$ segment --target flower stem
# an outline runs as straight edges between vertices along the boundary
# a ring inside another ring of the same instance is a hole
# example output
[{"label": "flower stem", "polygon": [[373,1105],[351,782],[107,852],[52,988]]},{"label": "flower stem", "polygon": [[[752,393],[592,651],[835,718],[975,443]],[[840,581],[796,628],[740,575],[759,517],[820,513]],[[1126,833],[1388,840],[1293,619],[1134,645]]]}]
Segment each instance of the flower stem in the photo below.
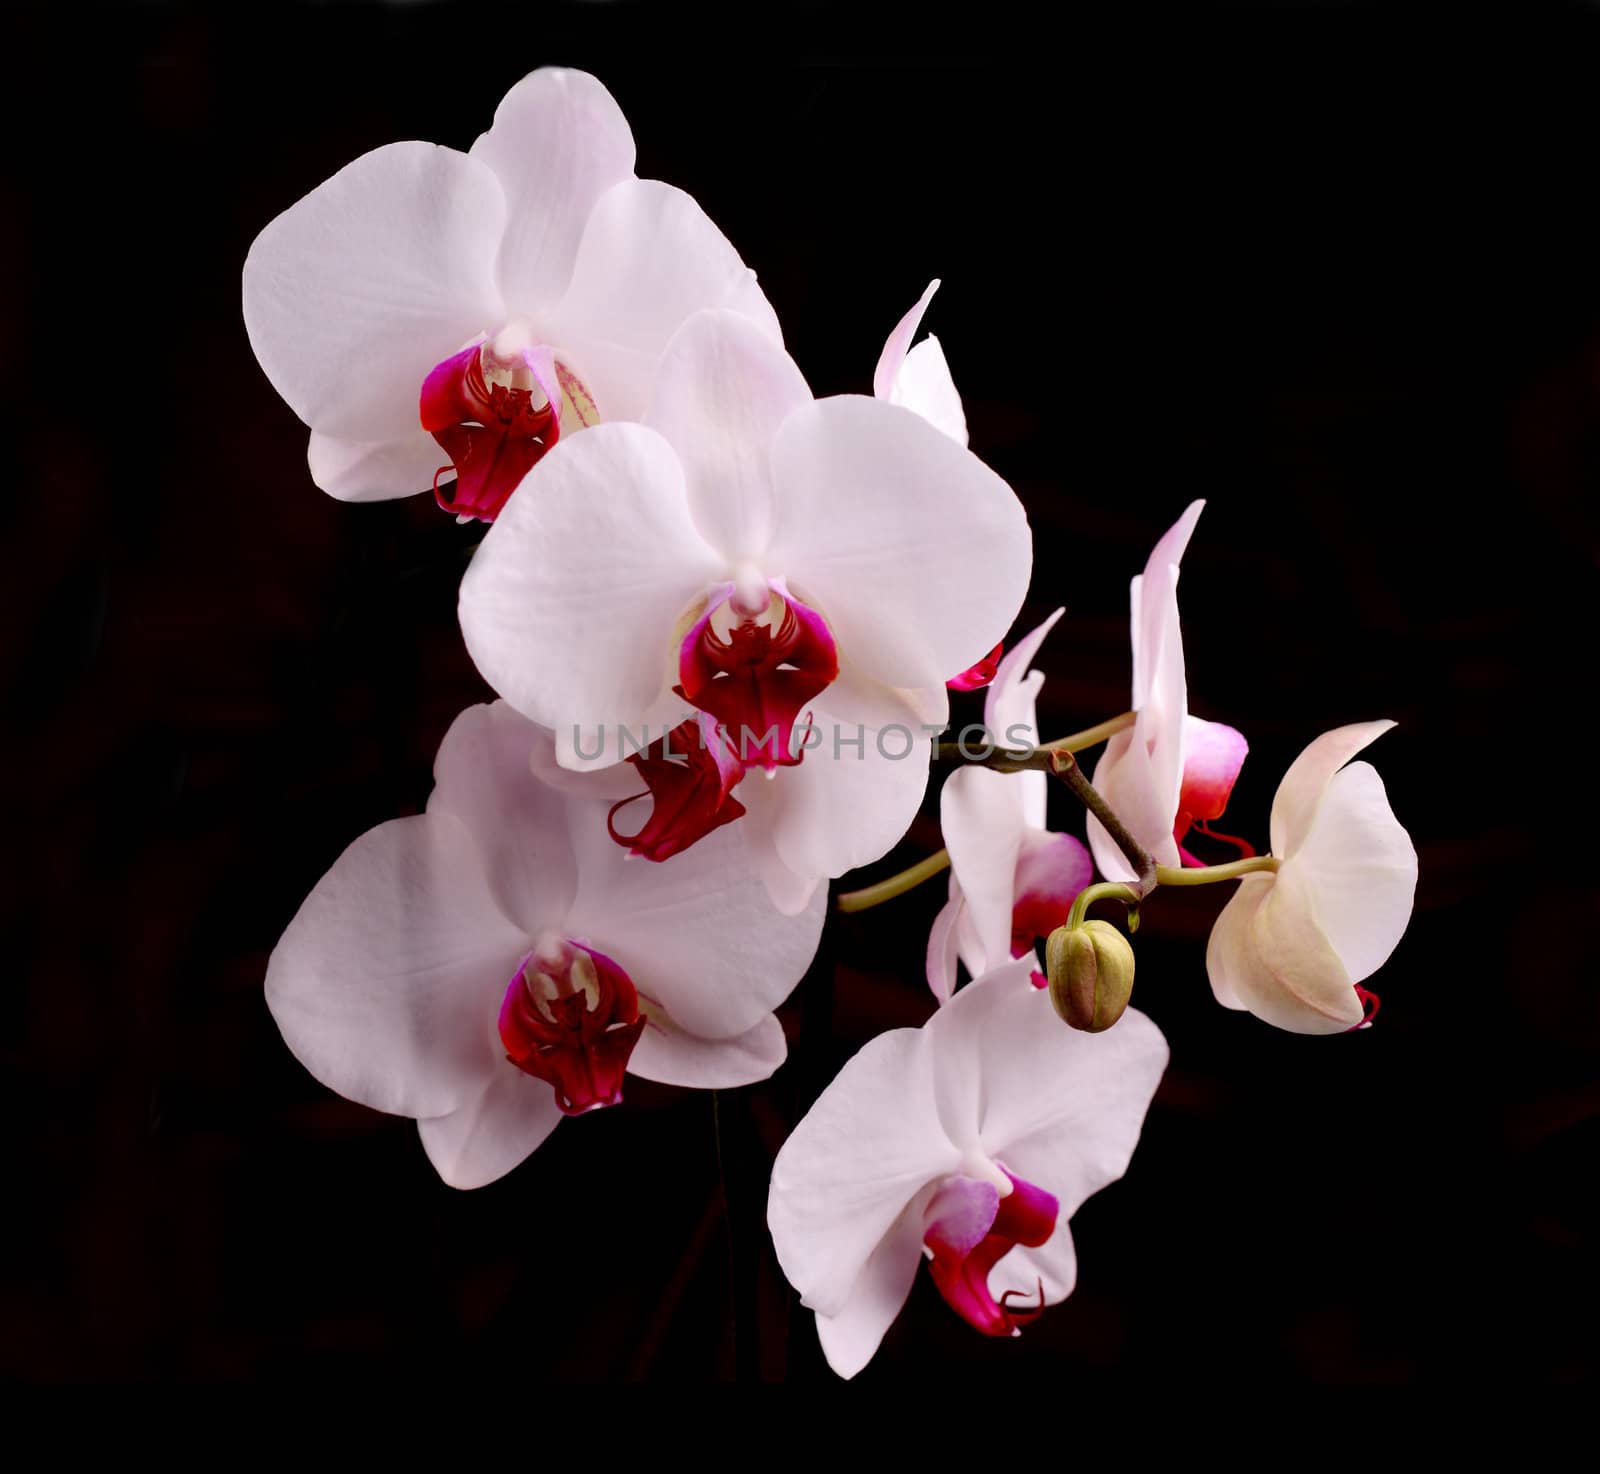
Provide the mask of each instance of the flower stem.
[{"label": "flower stem", "polygon": [[1136,713],[1128,711],[1084,730],[1042,745],[1046,751],[1062,751],[1075,753],[1091,747],[1132,726],[1136,718]]},{"label": "flower stem", "polygon": [[1156,883],[1165,886],[1193,886],[1229,881],[1252,873],[1277,871],[1281,862],[1273,855],[1249,857],[1215,866],[1191,868],[1156,866]]},{"label": "flower stem", "polygon": [[1116,882],[1099,882],[1086,887],[1077,894],[1064,926],[1070,930],[1081,925],[1090,906],[1101,899],[1114,899],[1124,901],[1129,908],[1128,929],[1132,931],[1137,929],[1137,908],[1141,898],[1138,892],[1128,885]]},{"label": "flower stem", "polygon": [[1101,823],[1136,873],[1139,893],[1145,895],[1157,885],[1157,865],[1152,856],[1143,848],[1085,776],[1071,751],[1057,749],[1050,752],[1050,772],[1061,779],[1079,800]]},{"label": "flower stem", "polygon": [[836,899],[837,909],[847,913],[868,909],[893,899],[950,867],[949,851],[941,850],[903,871],[879,883],[854,891],[839,895]]}]

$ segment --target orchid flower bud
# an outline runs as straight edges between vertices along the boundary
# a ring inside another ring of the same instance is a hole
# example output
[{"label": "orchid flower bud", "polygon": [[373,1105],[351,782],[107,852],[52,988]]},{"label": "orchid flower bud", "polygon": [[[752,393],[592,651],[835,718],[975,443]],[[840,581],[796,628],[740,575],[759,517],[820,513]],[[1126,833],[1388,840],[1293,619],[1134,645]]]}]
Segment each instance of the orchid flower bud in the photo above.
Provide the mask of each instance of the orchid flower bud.
[{"label": "orchid flower bud", "polygon": [[1129,1003],[1134,979],[1135,960],[1131,944],[1111,923],[1092,919],[1074,928],[1062,927],[1053,932],[1046,942],[1046,962],[1050,997],[1058,1015],[1073,1028],[1088,1032],[1102,1032],[1118,1022]]}]

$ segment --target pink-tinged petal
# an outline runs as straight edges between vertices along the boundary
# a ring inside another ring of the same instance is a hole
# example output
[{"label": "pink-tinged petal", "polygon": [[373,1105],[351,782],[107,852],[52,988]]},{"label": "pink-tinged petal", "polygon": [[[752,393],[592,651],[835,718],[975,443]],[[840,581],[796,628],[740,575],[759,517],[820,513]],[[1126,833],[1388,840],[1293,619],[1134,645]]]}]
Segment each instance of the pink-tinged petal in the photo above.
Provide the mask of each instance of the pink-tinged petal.
[{"label": "pink-tinged petal", "polygon": [[910,1202],[934,1180],[960,1168],[960,1154],[940,1128],[933,1100],[932,1057],[927,1029],[893,1029],[874,1038],[848,1062],[784,1143],[773,1166],[767,1219],[780,1264],[805,1305],[824,1315],[840,1315],[850,1303],[859,1278]]},{"label": "pink-tinged petal", "polygon": [[680,683],[674,690],[719,724],[740,764],[767,769],[798,764],[802,755],[793,731],[802,708],[834,681],[838,673],[837,649],[821,615],[788,593],[780,581],[774,588],[758,581],[754,590],[762,607],[743,611],[732,586],[712,598],[704,614],[690,627],[679,648]]},{"label": "pink-tinged petal", "polygon": [[657,1003],[687,1032],[706,1038],[731,1038],[748,1032],[787,997],[815,956],[826,903],[825,893],[817,890],[798,916],[775,915],[741,823],[722,827],[663,865],[630,857],[607,835],[604,807],[590,814],[574,809],[570,828],[578,857],[579,890],[566,922],[567,934],[601,949],[625,968],[641,994]]},{"label": "pink-tinged petal", "polygon": [[998,644],[981,660],[945,683],[948,689],[963,692],[981,689],[988,686],[995,678],[1002,658],[1004,647],[1003,642]]},{"label": "pink-tinged petal", "polygon": [[941,827],[956,878],[972,919],[980,953],[970,966],[979,975],[1011,957],[1014,882],[1026,826],[1015,776],[973,766],[962,766],[948,777],[940,795]]},{"label": "pink-tinged petal", "polygon": [[756,557],[764,551],[771,534],[773,488],[768,452],[779,427],[791,412],[813,398],[797,366],[781,346],[757,325],[731,311],[696,313],[673,337],[661,361],[645,420],[674,446],[684,467],[692,514],[703,538],[731,561]]},{"label": "pink-tinged petal", "polygon": [[[461,584],[460,619],[468,651],[489,683],[525,716],[553,729],[563,766],[605,766],[626,756],[620,729],[641,732],[650,709],[670,692],[672,632],[680,617],[711,583],[721,566],[690,522],[681,468],[670,446],[655,432],[635,424],[602,424],[563,441],[539,466],[533,495],[514,495],[492,526]],[[574,730],[600,734],[599,746],[576,751]]]},{"label": "pink-tinged petal", "polygon": [[1214,820],[1223,816],[1233,787],[1248,751],[1248,744],[1241,733],[1229,726],[1186,716],[1184,724],[1184,756],[1178,825],[1180,832],[1189,826],[1184,820]]},{"label": "pink-tinged petal", "polygon": [[1093,880],[1094,866],[1087,848],[1075,836],[1028,828],[1022,836],[1014,875],[1010,946],[1011,954],[1019,958],[1032,953],[1035,942],[1065,923],[1075,898]]},{"label": "pink-tinged petal", "polygon": [[776,345],[782,342],[777,320],[754,276],[729,241],[690,196],[671,186],[652,180],[628,180],[611,189],[597,204],[586,229],[569,290],[555,311],[556,334],[589,386],[604,420],[635,419],[644,414],[656,379],[658,362],[674,335],[695,312],[723,308],[749,322]]},{"label": "pink-tinged petal", "polygon": [[1158,1028],[1138,1010],[1130,1009],[1112,1029],[1094,1036],[1064,1027],[1055,1016],[1047,994],[1028,984],[1026,959],[965,987],[926,1026],[934,1036],[941,1108],[946,1130],[954,1139],[1058,1197],[1065,1219],[1093,1192],[1120,1177],[1127,1168],[1149,1104],[1167,1062],[1168,1050]]},{"label": "pink-tinged petal", "polygon": [[1208,942],[1206,957],[1207,972],[1217,1003],[1232,1010],[1246,1010],[1245,997],[1258,991],[1247,979],[1241,993],[1240,974],[1251,965],[1251,932],[1257,912],[1270,893],[1275,877],[1267,872],[1245,875],[1214,923]]},{"label": "pink-tinged petal", "polygon": [[[1094,767],[1091,781],[1116,814],[1159,864],[1177,867],[1181,863],[1180,851],[1173,837],[1176,794],[1169,808],[1142,737],[1140,722],[1111,738]],[[1096,865],[1107,880],[1129,882],[1137,878],[1134,870],[1101,824],[1091,814],[1086,821],[1087,836]]]},{"label": "pink-tinged petal", "polygon": [[315,887],[289,925],[268,962],[266,1000],[288,1046],[313,1076],[345,1097],[382,1111],[417,1117],[444,1115],[472,1100],[501,1056],[493,1025],[501,994],[524,948],[523,933],[493,902],[472,837],[458,819],[446,814],[432,814],[383,823],[354,842]]},{"label": "pink-tinged petal", "polygon": [[912,348],[901,368],[890,402],[912,410],[956,443],[965,447],[969,439],[964,407],[939,340],[931,334]]},{"label": "pink-tinged petal", "polygon": [[771,805],[770,832],[780,861],[798,876],[833,878],[880,858],[906,834],[926,790],[931,748],[901,693],[863,679],[860,674],[842,665],[838,679],[814,702],[800,724],[812,742],[798,765],[781,770],[771,781],[753,774],[738,790],[752,813],[758,804]]},{"label": "pink-tinged petal", "polygon": [[[1015,644],[1002,661],[985,701],[985,723],[995,743],[1010,748],[1026,749],[1039,745],[1044,739],[1038,728],[1036,698],[1044,679],[1042,673],[1028,669],[1046,637],[1065,613],[1059,608]],[[1023,797],[1023,811],[1027,823],[1037,830],[1046,826],[1048,775],[1033,772],[1014,775]]]},{"label": "pink-tinged petal", "polygon": [[769,1078],[785,1062],[786,1042],[781,1024],[770,1012],[745,1033],[726,1039],[706,1039],[689,1033],[668,1020],[652,1015],[628,1065],[631,1075],[684,1088],[709,1089],[736,1088]]},{"label": "pink-tinged petal", "polygon": [[1272,853],[1282,860],[1290,857],[1307,840],[1333,776],[1361,751],[1396,725],[1391,719],[1348,725],[1323,734],[1306,747],[1288,770],[1277,788],[1271,812],[1270,831]]},{"label": "pink-tinged petal", "polygon": [[887,1232],[857,1278],[841,1310],[836,1315],[815,1315],[819,1341],[831,1368],[845,1380],[854,1377],[872,1358],[910,1293],[923,1258],[921,1232],[925,1197],[931,1188],[911,1201]]},{"label": "pink-tinged petal", "polygon": [[418,1120],[418,1130],[424,1149],[443,1182],[458,1189],[471,1189],[490,1184],[517,1166],[547,1138],[563,1118],[547,1084],[522,1073],[503,1060],[484,1081],[482,1089],[448,1115]]},{"label": "pink-tinged petal", "polygon": [[470,154],[497,175],[505,194],[507,217],[497,261],[500,285],[513,313],[535,314],[553,307],[569,288],[582,237],[598,201],[609,189],[632,176],[636,154],[630,128],[612,96],[595,78],[579,71],[545,67],[522,79],[499,103],[492,127],[475,141]]},{"label": "pink-tinged petal", "polygon": [[1285,866],[1275,876],[1249,927],[1245,948],[1235,960],[1234,987],[1249,1011],[1269,1023],[1292,1032],[1318,1034],[1344,1032],[1360,1024],[1366,1011],[1344,964],[1317,920],[1314,892],[1293,866]]},{"label": "pink-tinged petal", "polygon": [[[631,854],[661,863],[698,842],[713,830],[743,817],[746,808],[729,792],[744,774],[715,720],[702,714],[701,719],[684,722],[642,753],[632,755],[626,760],[646,786],[613,804],[607,818],[609,834]],[[644,816],[621,822],[640,826],[630,834],[618,831],[618,812],[632,810],[640,800],[649,800]]]},{"label": "pink-tinged petal", "polygon": [[275,219],[256,237],[244,267],[244,317],[251,344],[274,388],[312,429],[344,439],[381,443],[401,441],[416,433],[418,388],[432,368],[474,335],[493,328],[503,311],[494,276],[494,253],[505,223],[505,201],[494,173],[480,162],[450,149],[415,141],[390,145],[363,155]]},{"label": "pink-tinged petal", "polygon": [[[319,488],[342,501],[361,502],[393,499],[429,491],[445,462],[439,447],[431,437],[414,427],[405,436],[390,442],[350,441],[312,431],[308,449],[308,465],[312,479]],[[444,485],[452,473],[447,472],[439,484]]]},{"label": "pink-tinged petal", "polygon": [[1307,836],[1282,868],[1302,878],[1312,898],[1318,924],[1339,956],[1352,982],[1357,984],[1377,970],[1393,952],[1412,915],[1418,870],[1416,849],[1390,808],[1381,778],[1368,762],[1353,762],[1339,770],[1330,781]]},{"label": "pink-tinged petal", "polygon": [[940,279],[933,279],[918,301],[902,318],[891,332],[884,346],[874,372],[873,387],[874,396],[881,401],[890,402],[902,367],[930,301],[940,285]]},{"label": "pink-tinged petal", "polygon": [[826,617],[842,655],[865,675],[891,686],[930,687],[972,664],[1004,636],[1025,595],[1031,567],[1031,538],[1024,512],[1009,486],[974,457],[910,412],[864,397],[842,396],[799,408],[784,422],[773,445],[772,462],[777,493],[777,522],[766,563],[786,575],[793,590]]},{"label": "pink-tinged petal", "polygon": [[958,926],[965,905],[957,884],[953,889],[951,897],[937,915],[930,932],[926,955],[926,978],[936,1000],[943,1005],[954,993],[958,974]]},{"label": "pink-tinged petal", "polygon": [[801,874],[789,868],[778,855],[773,830],[782,814],[774,799],[775,784],[758,777],[745,787],[744,796],[749,802],[745,824],[746,838],[756,871],[762,880],[771,903],[782,916],[795,916],[805,910],[820,893],[824,904],[827,891],[826,878],[818,874]]},{"label": "pink-tinged petal", "polygon": [[428,812],[455,815],[471,833],[482,865],[485,882],[503,914],[528,936],[545,927],[560,928],[577,888],[576,860],[567,832],[568,799],[536,777],[531,764],[535,748],[548,752],[549,737],[503,702],[468,707],[455,720],[441,744],[434,763],[435,788],[428,801]]}]

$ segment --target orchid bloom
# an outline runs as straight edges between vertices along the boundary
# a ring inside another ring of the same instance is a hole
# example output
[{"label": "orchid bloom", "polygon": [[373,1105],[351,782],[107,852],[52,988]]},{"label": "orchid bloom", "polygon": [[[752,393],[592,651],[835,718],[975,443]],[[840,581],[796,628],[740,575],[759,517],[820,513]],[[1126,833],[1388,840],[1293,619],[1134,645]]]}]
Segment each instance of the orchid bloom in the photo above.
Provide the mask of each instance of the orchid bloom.
[{"label": "orchid bloom", "polygon": [[1359,1028],[1376,1010],[1376,996],[1359,985],[1387,960],[1406,928],[1413,906],[1419,864],[1411,840],[1392,812],[1381,779],[1370,763],[1349,760],[1393,726],[1392,720],[1343,726],[1316,739],[1295,759],[1276,791],[1270,821],[1272,853],[1280,861],[1277,871],[1247,874],[1217,920],[1207,948],[1207,967],[1215,996],[1226,1008],[1245,1009],[1274,1026],[1296,1033],[1325,1034]]},{"label": "orchid bloom", "polygon": [[605,836],[605,804],[543,783],[533,771],[550,739],[502,703],[469,708],[454,723],[438,751],[435,788],[423,815],[386,822],[354,841],[312,891],[272,954],[265,983],[268,1004],[289,1047],[315,1077],[344,1096],[379,1110],[416,1118],[423,1146],[443,1180],[461,1189],[489,1183],[519,1164],[564,1117],[618,1102],[624,1072],[671,1084],[708,1088],[740,1085],[768,1077],[786,1056],[783,1031],[772,1013],[807,967],[821,931],[821,903],[792,918],[777,917],[750,868],[744,837],[728,828],[671,868],[634,863]]},{"label": "orchid bloom", "polygon": [[1076,1261],[1067,1221],[1086,1198],[1124,1174],[1167,1059],[1166,1043],[1150,1019],[1131,1009],[1112,1032],[1092,1037],[1061,1025],[1046,994],[1020,983],[1027,964],[1012,963],[963,989],[919,1029],[891,1029],[870,1042],[848,1062],[787,1140],[774,1163],[767,1219],[782,1270],[815,1315],[822,1347],[835,1372],[850,1378],[869,1361],[911,1290],[918,1264],[927,1256],[934,1285],[955,1311],[986,1336],[1006,1336],[1075,1287]]},{"label": "orchid bloom", "polygon": [[[501,101],[492,124],[467,153],[423,142],[388,144],[358,158],[271,222],[255,240],[244,267],[244,313],[251,344],[274,387],[312,431],[308,460],[314,481],[337,498],[359,501],[405,496],[433,486],[441,505],[463,517],[491,521],[526,473],[561,436],[601,419],[632,419],[643,409],[659,355],[678,326],[697,309],[721,305],[741,312],[779,342],[777,319],[736,251],[688,195],[663,183],[634,178],[634,139],[615,101],[596,78],[550,67],[525,77]],[[454,474],[453,495],[440,491],[439,480]]]},{"label": "orchid bloom", "polygon": [[[975,978],[1017,957],[1031,959],[1035,986],[1044,987],[1046,979],[1037,959],[1035,942],[1065,922],[1075,896],[1093,879],[1093,865],[1086,847],[1074,836],[1046,830],[1047,777],[1043,772],[1003,773],[969,764],[955,769],[941,792],[941,823],[951,862],[948,901],[935,920],[927,950],[927,979],[936,999],[947,1001],[955,988],[958,958]],[[1039,743],[1035,700],[1045,678],[1027,667],[1064,611],[1059,609],[1007,653],[985,698],[985,725],[991,741],[1005,748],[1031,748]]]},{"label": "orchid bloom", "polygon": [[962,446],[968,445],[968,432],[963,405],[950,373],[948,363],[937,338],[931,334],[913,347],[912,341],[940,281],[936,278],[891,332],[882,351],[874,375],[874,394],[877,399],[913,410]]},{"label": "orchid bloom", "polygon": [[[1111,737],[1094,770],[1092,782],[1139,843],[1162,865],[1200,864],[1180,846],[1191,825],[1220,818],[1249,748],[1244,738],[1235,728],[1189,716],[1177,593],[1180,561],[1205,502],[1197,499],[1157,543],[1142,574],[1131,581],[1134,726]],[[1091,814],[1087,827],[1093,858],[1109,881],[1133,881],[1136,874],[1102,825]]]},{"label": "orchid bloom", "polygon": [[[690,319],[667,350],[643,424],[603,424],[558,447],[539,468],[540,495],[513,498],[476,555],[461,585],[460,618],[468,649],[486,679],[520,712],[554,730],[559,763],[575,770],[617,763],[699,714],[710,716],[738,762],[767,776],[740,775],[733,793],[748,812],[741,820],[775,902],[788,913],[806,905],[820,881],[877,858],[904,834],[926,787],[929,741],[948,715],[943,680],[991,647],[1020,607],[1032,562],[1024,510],[1002,479],[911,411],[854,395],[815,401],[789,355],[741,315],[713,310]],[[687,805],[683,824],[703,830],[715,784],[704,767],[700,806]],[[674,842],[658,825],[650,846]]]}]

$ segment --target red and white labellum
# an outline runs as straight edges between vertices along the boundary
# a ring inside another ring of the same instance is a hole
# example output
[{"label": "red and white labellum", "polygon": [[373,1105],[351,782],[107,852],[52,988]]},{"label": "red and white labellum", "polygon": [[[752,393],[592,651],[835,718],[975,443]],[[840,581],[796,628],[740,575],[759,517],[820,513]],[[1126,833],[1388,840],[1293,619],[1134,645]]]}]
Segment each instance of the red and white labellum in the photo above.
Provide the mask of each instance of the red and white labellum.
[{"label": "red and white labellum", "polygon": [[1004,651],[1004,646],[1002,642],[997,644],[982,660],[959,675],[945,682],[950,690],[961,692],[981,689],[990,685],[996,677]]},{"label": "red and white labellum", "polygon": [[[439,505],[464,520],[493,521],[523,478],[558,441],[562,433],[597,422],[599,412],[582,380],[546,345],[536,343],[526,323],[509,323],[491,338],[469,345],[436,366],[423,381],[419,404],[420,422],[450,459],[435,475],[434,492]],[[454,492],[440,486],[440,478],[454,472]]]},{"label": "red and white labellum", "polygon": [[[1011,954],[1014,959],[1028,955],[1039,938],[1047,937],[1066,921],[1076,896],[1093,880],[1093,861],[1087,849],[1074,835],[1030,829],[1023,833],[1014,874]],[[1045,987],[1048,979],[1036,969],[1031,976],[1036,986]]]},{"label": "red and white labellum", "polygon": [[[611,807],[607,822],[611,838],[633,853],[657,862],[669,859],[719,827],[745,815],[744,805],[731,796],[731,789],[745,773],[716,721],[703,713],[680,724],[642,753],[632,754],[625,760],[637,769],[648,791],[622,800]],[[649,819],[633,835],[619,834],[615,821],[618,811],[648,796],[653,801]]]},{"label": "red and white labellum", "polygon": [[1045,1244],[1056,1230],[1060,1207],[1057,1197],[1001,1168],[1000,1173],[1010,1189],[1003,1195],[992,1180],[952,1173],[939,1185],[924,1215],[924,1246],[930,1256],[930,1273],[943,1298],[973,1327],[989,1337],[1013,1336],[1044,1311],[1044,1292],[1040,1284],[1037,1304],[1014,1309],[1010,1290],[997,1302],[988,1288],[989,1271],[1016,1246],[1037,1247]]},{"label": "red and white labellum", "polygon": [[[1192,827],[1239,850],[1244,857],[1254,855],[1255,850],[1247,841],[1209,829],[1208,824],[1222,817],[1248,750],[1248,743],[1241,733],[1229,726],[1185,715],[1183,730],[1184,761],[1178,811],[1172,837],[1181,846]],[[1180,850],[1185,864],[1198,865],[1205,863]]]},{"label": "red and white labellum", "polygon": [[553,935],[541,936],[516,970],[506,990],[498,1018],[499,1035],[509,1060],[521,1070],[552,1085],[557,1106],[569,1116],[620,1102],[624,1070],[646,1024],[632,979],[616,962],[586,945]]},{"label": "red and white labellum", "polygon": [[792,595],[781,578],[770,582],[748,573],[718,593],[689,628],[680,645],[678,694],[719,723],[738,760],[749,767],[758,764],[771,773],[778,767],[798,764],[803,754],[794,744],[794,727],[802,709],[838,678],[838,662],[835,642],[823,616]]}]

